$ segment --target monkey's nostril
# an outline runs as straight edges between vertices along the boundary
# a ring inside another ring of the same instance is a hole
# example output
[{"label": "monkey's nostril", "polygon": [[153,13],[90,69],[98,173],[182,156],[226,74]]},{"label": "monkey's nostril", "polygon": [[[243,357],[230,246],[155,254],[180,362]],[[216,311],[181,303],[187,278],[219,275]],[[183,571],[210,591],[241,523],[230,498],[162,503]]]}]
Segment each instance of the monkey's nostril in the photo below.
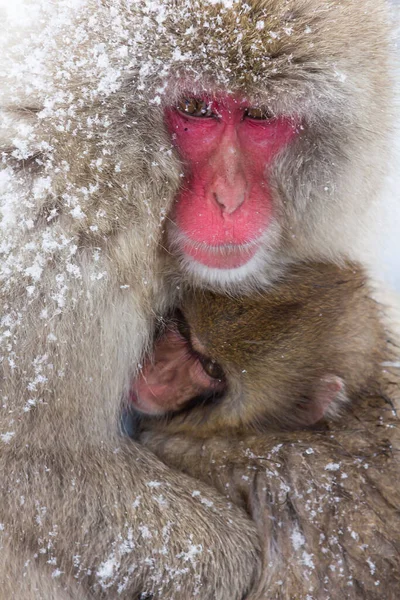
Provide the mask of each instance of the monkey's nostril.
[{"label": "monkey's nostril", "polygon": [[244,202],[245,198],[245,192],[237,193],[233,192],[228,192],[221,194],[216,193],[218,192],[213,192],[213,197],[216,203],[221,209],[222,213],[225,213],[229,215],[234,213],[238,209],[241,207]]}]

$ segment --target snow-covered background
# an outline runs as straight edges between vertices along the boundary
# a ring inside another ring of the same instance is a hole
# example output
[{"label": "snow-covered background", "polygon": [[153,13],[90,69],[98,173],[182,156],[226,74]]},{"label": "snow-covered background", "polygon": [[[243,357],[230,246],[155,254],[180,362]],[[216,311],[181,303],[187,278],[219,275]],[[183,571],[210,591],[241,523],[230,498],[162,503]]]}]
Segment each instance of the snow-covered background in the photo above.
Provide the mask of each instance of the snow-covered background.
[{"label": "snow-covered background", "polygon": [[[397,147],[397,158],[394,162],[391,175],[388,179],[387,191],[386,193],[388,200],[386,204],[389,208],[378,225],[379,230],[378,245],[371,253],[377,258],[377,275],[387,282],[400,292],[400,118],[399,116],[398,130],[395,143]],[[30,0],[0,0],[0,21],[3,27],[20,29],[25,26],[29,27],[30,20],[35,18],[35,3]],[[399,65],[399,79],[398,83],[399,95],[399,114],[400,116],[400,26],[394,50],[395,59]],[[391,0],[394,9],[398,11],[400,20],[400,0]],[[80,0],[70,0],[71,5],[79,5]],[[4,23],[7,16],[7,24]]]}]

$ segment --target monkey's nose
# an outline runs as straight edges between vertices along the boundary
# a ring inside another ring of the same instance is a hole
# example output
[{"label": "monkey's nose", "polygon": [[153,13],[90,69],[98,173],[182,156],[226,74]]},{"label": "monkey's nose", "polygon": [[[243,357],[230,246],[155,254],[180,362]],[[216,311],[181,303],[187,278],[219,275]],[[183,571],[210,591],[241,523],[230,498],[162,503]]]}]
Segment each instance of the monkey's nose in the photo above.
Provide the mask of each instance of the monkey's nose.
[{"label": "monkey's nose", "polygon": [[221,208],[222,213],[228,214],[228,215],[232,214],[241,207],[245,200],[245,191],[231,190],[227,189],[219,192],[215,191],[214,190],[213,195],[215,203]]}]

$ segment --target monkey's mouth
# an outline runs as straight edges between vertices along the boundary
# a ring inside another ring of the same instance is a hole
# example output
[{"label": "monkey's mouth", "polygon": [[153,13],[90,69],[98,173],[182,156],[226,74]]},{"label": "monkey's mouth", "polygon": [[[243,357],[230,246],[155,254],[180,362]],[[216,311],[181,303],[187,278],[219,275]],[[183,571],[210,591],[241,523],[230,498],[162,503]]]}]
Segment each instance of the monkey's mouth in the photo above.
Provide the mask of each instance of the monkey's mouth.
[{"label": "monkey's mouth", "polygon": [[210,247],[204,248],[190,244],[185,244],[182,249],[185,254],[194,260],[210,268],[225,269],[231,269],[240,267],[247,263],[255,254],[260,246],[252,244],[248,247],[243,245],[237,246],[230,245]]},{"label": "monkey's mouth", "polygon": [[262,237],[243,244],[222,244],[213,246],[202,242],[196,242],[192,240],[184,234],[175,230],[170,237],[171,245],[176,252],[207,267],[217,269],[233,269],[241,267],[250,261],[255,255],[261,246],[262,242]]}]

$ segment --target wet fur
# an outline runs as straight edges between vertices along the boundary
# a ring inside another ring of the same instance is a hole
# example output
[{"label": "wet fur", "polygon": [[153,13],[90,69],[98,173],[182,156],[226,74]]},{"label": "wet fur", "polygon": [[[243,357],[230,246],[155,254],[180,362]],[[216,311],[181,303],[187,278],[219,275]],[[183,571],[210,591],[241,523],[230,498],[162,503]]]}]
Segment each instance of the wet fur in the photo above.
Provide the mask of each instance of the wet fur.
[{"label": "wet fur", "polygon": [[[249,595],[249,600],[280,599],[346,600],[397,600],[400,587],[400,496],[398,483],[400,443],[398,417],[383,397],[374,396],[354,405],[342,420],[319,430],[272,433],[244,436],[238,439],[219,437],[200,439],[181,434],[150,433],[144,440],[165,462],[214,486],[239,506],[244,507],[256,522],[263,548],[263,577],[257,590]],[[393,380],[397,380],[397,392],[391,399],[399,406],[398,374],[392,373]]]}]

